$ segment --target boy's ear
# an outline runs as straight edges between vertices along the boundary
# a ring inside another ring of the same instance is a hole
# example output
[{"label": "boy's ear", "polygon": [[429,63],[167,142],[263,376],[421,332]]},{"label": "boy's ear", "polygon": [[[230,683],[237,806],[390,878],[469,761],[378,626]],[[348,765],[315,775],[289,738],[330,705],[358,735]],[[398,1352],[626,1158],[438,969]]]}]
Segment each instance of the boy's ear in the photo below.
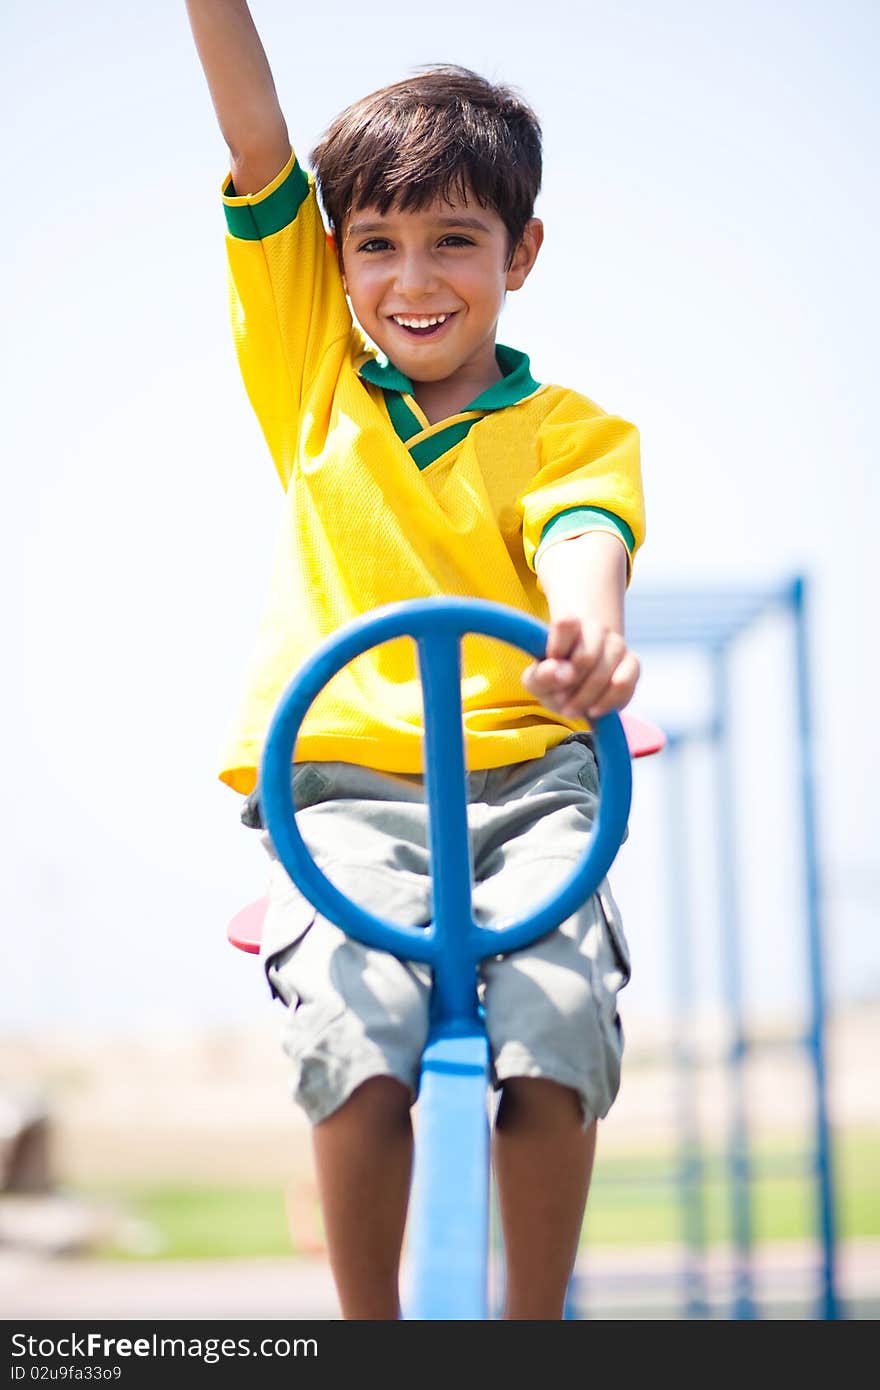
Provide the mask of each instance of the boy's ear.
[{"label": "boy's ear", "polygon": [[523,285],[535,262],[543,241],[544,231],[542,220],[533,217],[526,224],[522,237],[513,254],[506,276],[506,290],[517,290]]}]

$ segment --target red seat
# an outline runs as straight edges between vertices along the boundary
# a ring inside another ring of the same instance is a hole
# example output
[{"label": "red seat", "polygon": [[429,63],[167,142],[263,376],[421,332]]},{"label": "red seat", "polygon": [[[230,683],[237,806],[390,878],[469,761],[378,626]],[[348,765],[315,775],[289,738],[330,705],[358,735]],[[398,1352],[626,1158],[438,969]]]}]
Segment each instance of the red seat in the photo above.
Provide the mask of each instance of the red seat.
[{"label": "red seat", "polygon": [[250,903],[236,913],[229,923],[227,930],[228,940],[237,948],[249,953],[259,954],[263,923],[269,900],[264,897]]},{"label": "red seat", "polygon": [[631,757],[636,758],[656,753],[662,750],[666,743],[666,735],[658,726],[638,716],[625,711],[621,717]]},{"label": "red seat", "polygon": [[[239,949],[252,954],[259,954],[264,919],[269,901],[264,897],[252,902],[237,912],[228,925],[227,934],[229,941]],[[665,746],[666,736],[659,727],[641,718],[625,712],[621,717],[632,759],[657,753]]]}]

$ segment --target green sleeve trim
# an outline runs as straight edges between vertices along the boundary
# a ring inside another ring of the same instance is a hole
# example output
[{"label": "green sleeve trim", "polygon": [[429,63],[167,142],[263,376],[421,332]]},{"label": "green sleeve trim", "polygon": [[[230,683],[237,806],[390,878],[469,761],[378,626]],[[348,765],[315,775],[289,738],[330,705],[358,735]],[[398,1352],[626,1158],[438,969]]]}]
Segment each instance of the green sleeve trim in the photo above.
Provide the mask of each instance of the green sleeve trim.
[{"label": "green sleeve trim", "polygon": [[224,186],[224,209],[229,232],[236,240],[259,241],[276,233],[293,222],[309,191],[308,177],[296,160],[280,185],[265,196],[256,195],[258,201],[238,200],[230,177]]},{"label": "green sleeve trim", "polygon": [[596,507],[572,507],[564,510],[556,515],[544,526],[534,560],[535,566],[543,550],[551,543],[594,530],[606,530],[617,534],[623,542],[631,559],[635,544],[633,532],[626,522],[608,510]]}]

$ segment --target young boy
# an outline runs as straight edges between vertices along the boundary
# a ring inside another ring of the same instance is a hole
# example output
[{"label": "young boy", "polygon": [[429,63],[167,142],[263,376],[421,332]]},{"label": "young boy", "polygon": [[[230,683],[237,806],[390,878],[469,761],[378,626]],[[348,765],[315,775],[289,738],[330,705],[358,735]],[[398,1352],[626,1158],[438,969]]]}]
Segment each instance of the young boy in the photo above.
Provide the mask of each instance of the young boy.
[{"label": "young boy", "polygon": [[[464,641],[462,686],[476,913],[484,921],[522,910],[580,857],[596,803],[597,774],[585,722],[630,701],[640,670],[623,637],[623,594],[644,527],[636,431],[575,392],[534,381],[525,355],[495,343],[505,293],[521,288],[538,256],[544,229],[532,213],[542,170],[536,117],[513,93],[454,66],[428,71],[366,97],[336,119],[312,157],[332,236],[327,237],[312,182],[294,159],[268,65],[245,0],[187,0],[190,20],[232,165],[224,188],[234,333],[243,377],[287,496],[272,586],[222,779],[247,798],[245,818],[259,823],[256,780],[262,742],[277,699],[307,653],[348,619],[388,602],[455,593],[495,600],[551,621],[545,661],[475,635]],[[399,1266],[413,1152],[410,1115],[428,1023],[429,978],[424,968],[360,946],[314,912],[274,860],[262,954],[273,992],[287,1004],[285,1047],[293,1063],[293,1092],[313,1123],[316,1164],[330,1258],[345,1318],[397,1318]],[[615,996],[629,978],[628,952],[614,901],[605,885],[577,915],[531,949],[485,963],[481,978],[499,1103],[494,1155],[506,1251],[508,1318],[560,1318],[584,1211],[597,1127],[617,1092],[622,1041]],[[412,925],[431,920],[430,885],[421,756],[421,704],[413,644],[402,638],[365,654],[334,679],[309,711],[298,741],[292,779],[300,826],[314,856],[342,890],[375,912]]]}]

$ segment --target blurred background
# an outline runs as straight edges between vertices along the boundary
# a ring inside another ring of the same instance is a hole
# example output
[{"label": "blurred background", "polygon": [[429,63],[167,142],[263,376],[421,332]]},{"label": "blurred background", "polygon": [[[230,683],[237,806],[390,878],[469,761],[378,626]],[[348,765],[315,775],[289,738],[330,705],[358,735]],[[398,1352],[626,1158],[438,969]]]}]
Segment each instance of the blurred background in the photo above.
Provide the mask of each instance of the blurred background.
[{"label": "blurred background", "polygon": [[[815,1316],[818,1298],[814,1168],[815,1094],[803,1038],[811,1029],[807,912],[813,902],[823,930],[829,1103],[842,1311],[874,1317],[880,1304],[880,1099],[875,1081],[880,1014],[880,874],[871,776],[880,764],[873,544],[879,501],[868,407],[876,397],[878,13],[869,0],[768,7],[749,0],[463,5],[426,15],[390,0],[377,13],[349,3],[308,14],[281,0],[253,0],[294,142],[304,157],[339,108],[423,63],[459,62],[520,88],[544,121],[546,246],[525,290],[509,300],[499,338],[528,352],[536,378],[570,385],[641,427],[649,534],[630,589],[634,613],[675,592],[693,607],[721,592],[783,593],[795,574],[807,578],[818,879],[806,890],[790,621],[784,603],[762,605],[728,648],[730,765],[721,791],[704,731],[717,712],[705,652],[647,643],[635,710],[682,734],[682,800],[673,809],[663,758],[638,764],[630,836],[613,875],[636,965],[622,1002],[628,1049],[622,1095],[603,1127],[578,1287],[582,1312],[597,1316],[731,1316],[737,1297],[736,1190],[731,1115],[739,1109],[749,1137],[754,1309],[763,1316]],[[0,1288],[8,1316],[334,1316],[304,1125],[288,1099],[279,1023],[257,963],[226,945],[225,922],[264,888],[263,850],[238,821],[239,799],[215,775],[266,589],[282,494],[238,377],[226,316],[221,185],[226,158],[181,4],[10,4],[1,18],[11,211],[0,230],[8,269],[4,425],[10,500],[2,562],[10,662],[2,691],[7,763],[0,1080]],[[667,870],[677,846],[686,854],[691,991],[681,1002],[681,929]],[[738,952],[733,964],[717,815],[723,809],[735,848]],[[731,1014],[731,974],[740,974],[741,1020]]]}]

